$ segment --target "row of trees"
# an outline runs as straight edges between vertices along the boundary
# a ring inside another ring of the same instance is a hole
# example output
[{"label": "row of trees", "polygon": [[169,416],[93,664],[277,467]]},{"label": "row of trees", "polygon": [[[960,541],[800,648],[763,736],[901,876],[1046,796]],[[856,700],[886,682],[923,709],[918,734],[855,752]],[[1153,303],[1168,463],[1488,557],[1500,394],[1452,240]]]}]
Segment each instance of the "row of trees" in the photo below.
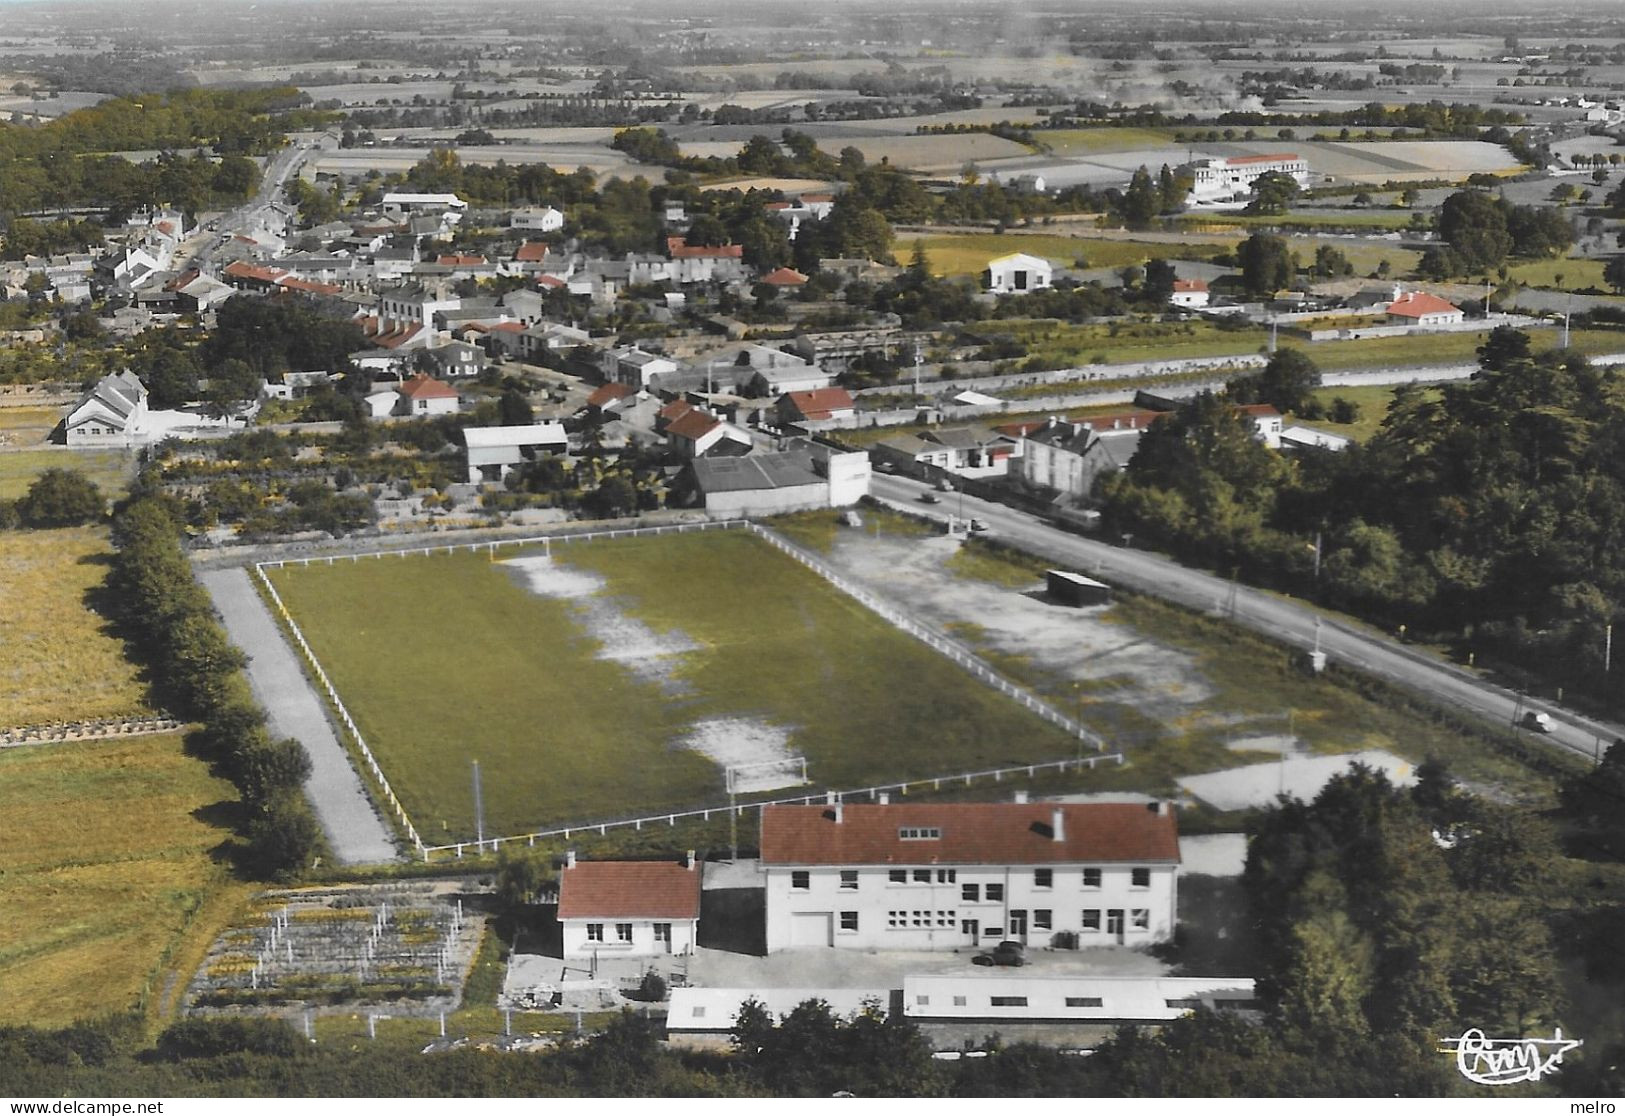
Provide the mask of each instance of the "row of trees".
[{"label": "row of trees", "polygon": [[266,716],[254,699],[241,670],[247,661],[220,629],[207,594],[197,582],[181,546],[182,510],[172,498],[142,492],[138,483],[137,495],[117,511],[112,529],[117,554],[110,582],[121,605],[121,619],[148,656],[166,705],[181,716],[204,724],[198,742],[237,786],[242,796],[243,867],[258,878],[282,879],[294,875],[308,865],[320,842],[319,830],[301,791],[311,767],[302,746],[294,739],[274,740],[265,728]]},{"label": "row of trees", "polygon": [[1448,247],[1427,249],[1419,266],[1424,275],[1434,278],[1480,274],[1498,269],[1510,255],[1542,259],[1562,254],[1574,243],[1574,231],[1569,219],[1559,210],[1550,207],[1518,206],[1479,190],[1468,189],[1456,192],[1444,201],[1438,220],[1438,233]]}]

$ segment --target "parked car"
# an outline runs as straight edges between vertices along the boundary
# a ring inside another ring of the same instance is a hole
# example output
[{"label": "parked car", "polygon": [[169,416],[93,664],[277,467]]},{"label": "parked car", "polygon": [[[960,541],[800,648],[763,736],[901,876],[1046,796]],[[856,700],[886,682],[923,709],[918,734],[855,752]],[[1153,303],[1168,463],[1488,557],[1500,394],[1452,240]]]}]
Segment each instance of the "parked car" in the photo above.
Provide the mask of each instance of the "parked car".
[{"label": "parked car", "polygon": [[924,503],[931,504],[935,504],[940,503],[940,498],[934,492],[926,491],[920,495],[919,500]]},{"label": "parked car", "polygon": [[947,478],[938,478],[935,484],[936,490],[940,492],[949,492],[953,491],[953,487]]},{"label": "parked car", "polygon": [[970,531],[976,533],[984,533],[990,531],[990,527],[986,522],[972,517],[969,527]]},{"label": "parked car", "polygon": [[1544,712],[1529,711],[1524,716],[1521,722],[1522,727],[1531,731],[1543,734],[1549,734],[1553,732],[1554,726],[1550,716]]},{"label": "parked car", "polygon": [[977,955],[973,958],[973,963],[980,966],[1021,967],[1026,964],[1025,947],[1021,942],[1007,940],[1001,942],[991,950]]}]

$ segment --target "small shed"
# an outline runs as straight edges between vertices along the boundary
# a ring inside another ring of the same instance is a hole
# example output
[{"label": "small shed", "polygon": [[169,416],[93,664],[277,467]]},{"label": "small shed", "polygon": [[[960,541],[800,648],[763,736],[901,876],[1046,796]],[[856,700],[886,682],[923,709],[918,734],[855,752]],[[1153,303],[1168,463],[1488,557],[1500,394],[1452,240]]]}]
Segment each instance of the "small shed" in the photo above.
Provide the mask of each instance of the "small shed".
[{"label": "small shed", "polygon": [[1110,604],[1110,588],[1103,583],[1076,573],[1062,570],[1051,569],[1046,571],[1046,585],[1048,594],[1054,599],[1062,603],[1076,607]]}]

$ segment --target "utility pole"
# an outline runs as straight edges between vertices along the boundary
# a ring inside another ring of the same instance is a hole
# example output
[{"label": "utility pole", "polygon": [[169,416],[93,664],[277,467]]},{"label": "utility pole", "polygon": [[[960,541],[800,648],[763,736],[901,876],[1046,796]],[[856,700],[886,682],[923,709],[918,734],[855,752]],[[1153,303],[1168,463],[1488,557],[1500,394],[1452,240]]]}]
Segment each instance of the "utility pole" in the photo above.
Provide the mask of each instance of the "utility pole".
[{"label": "utility pole", "polygon": [[472,761],[472,781],[477,837],[477,849],[483,854],[483,836],[484,832],[482,787],[479,764],[477,759]]},{"label": "utility pole", "polygon": [[1612,624],[1610,623],[1605,628],[1605,640],[1604,673],[1609,673],[1611,666]]},{"label": "utility pole", "polygon": [[914,393],[916,406],[920,399],[920,376],[923,357],[919,343],[916,341],[914,347]]},{"label": "utility pole", "polygon": [[1313,576],[1317,585],[1320,573],[1322,553],[1322,532],[1317,531],[1315,536]]}]

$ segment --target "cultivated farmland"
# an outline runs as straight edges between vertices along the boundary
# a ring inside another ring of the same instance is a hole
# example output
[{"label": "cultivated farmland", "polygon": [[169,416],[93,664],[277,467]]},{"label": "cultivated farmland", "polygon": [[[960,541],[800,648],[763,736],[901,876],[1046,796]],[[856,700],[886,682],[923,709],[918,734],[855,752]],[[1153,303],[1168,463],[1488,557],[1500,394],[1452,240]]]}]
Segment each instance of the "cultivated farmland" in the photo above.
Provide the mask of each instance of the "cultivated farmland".
[{"label": "cultivated farmland", "polygon": [[469,761],[481,761],[487,835],[725,802],[723,766],[805,754],[813,787],[841,787],[1073,756],[1076,741],[984,686],[754,536],[732,532],[571,544],[499,563],[471,553],[282,568],[270,574],[427,842],[468,838],[474,831]]},{"label": "cultivated farmland", "polygon": [[0,750],[0,814],[13,838],[0,844],[0,902],[8,913],[0,925],[0,1023],[54,1026],[142,1007],[152,1012],[184,985],[184,977],[245,892],[210,855],[225,835],[207,819],[236,800],[231,784],[211,776],[205,763],[187,754],[179,735],[165,735],[82,743],[22,747]]}]

